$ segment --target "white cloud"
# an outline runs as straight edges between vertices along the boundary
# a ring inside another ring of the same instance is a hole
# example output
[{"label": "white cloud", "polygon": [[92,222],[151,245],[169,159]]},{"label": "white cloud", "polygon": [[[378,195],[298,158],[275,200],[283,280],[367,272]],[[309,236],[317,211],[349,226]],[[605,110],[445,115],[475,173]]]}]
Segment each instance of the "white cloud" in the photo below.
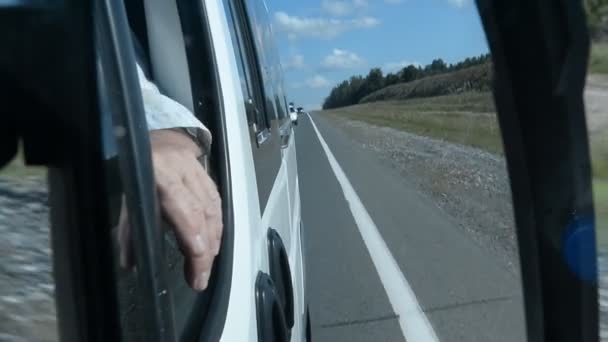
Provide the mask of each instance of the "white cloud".
[{"label": "white cloud", "polygon": [[406,1],[404,0],[384,0],[385,3],[393,5],[400,4]]},{"label": "white cloud", "polygon": [[386,73],[396,72],[407,66],[412,65],[413,65],[417,67],[422,65],[419,62],[403,60],[404,61],[393,62],[389,62],[385,64],[382,68],[383,72]]},{"label": "white cloud", "polygon": [[331,83],[328,79],[321,75],[317,74],[316,74],[311,77],[307,78],[305,81],[301,82],[292,83],[291,86],[293,88],[301,88],[306,87],[315,89],[328,87]]},{"label": "white cloud", "polygon": [[300,54],[296,54],[291,56],[291,58],[286,61],[286,62],[282,64],[283,68],[285,71],[301,69],[305,68],[306,66],[304,62],[304,57]]},{"label": "white cloud", "polygon": [[323,0],[321,4],[322,10],[327,13],[336,16],[344,16],[349,15],[356,11],[356,10],[364,8],[368,6],[367,0]]},{"label": "white cloud", "polygon": [[302,37],[309,37],[327,39],[331,39],[351,30],[371,28],[380,24],[379,20],[373,17],[364,17],[352,19],[318,18],[306,18],[295,16],[291,16],[284,12],[275,12],[275,19],[278,30],[285,32],[289,39],[293,40]]},{"label": "white cloud", "polygon": [[305,83],[308,87],[313,88],[324,88],[329,86],[330,85],[330,81],[326,79],[326,78],[322,76],[317,74],[312,77],[307,79]]},{"label": "white cloud", "polygon": [[352,3],[345,1],[323,1],[321,5],[322,9],[326,12],[332,15],[339,16],[343,16],[351,14],[353,10]]},{"label": "white cloud", "polygon": [[449,4],[453,6],[458,8],[462,8],[466,6],[471,3],[471,0],[447,0]]},{"label": "white cloud", "polygon": [[338,49],[334,49],[330,55],[325,56],[324,60],[321,63],[323,67],[334,69],[349,69],[362,67],[366,65],[366,62],[359,56],[356,53],[345,50]]}]

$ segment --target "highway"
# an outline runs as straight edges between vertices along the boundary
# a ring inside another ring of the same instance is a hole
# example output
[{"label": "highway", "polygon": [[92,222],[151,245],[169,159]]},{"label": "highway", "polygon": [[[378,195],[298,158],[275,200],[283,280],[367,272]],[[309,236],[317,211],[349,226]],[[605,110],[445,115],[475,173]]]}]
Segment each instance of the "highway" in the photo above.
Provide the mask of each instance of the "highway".
[{"label": "highway", "polygon": [[[365,150],[319,114],[311,113],[312,119],[378,231],[383,244],[370,243],[363,238],[361,232],[367,230],[352,212],[353,199],[338,179],[310,119],[303,114],[295,131],[305,239],[307,292],[312,320],[313,341],[392,341],[417,340],[421,330],[428,329],[441,341],[525,341],[525,327],[520,280],[517,275],[507,271],[504,261],[481,246],[455,226],[454,220],[427,197],[422,195],[409,180],[369,150]],[[414,303],[401,305],[394,292],[404,288],[404,283],[410,287]],[[404,282],[397,281],[390,262],[373,260],[378,253],[392,257]],[[426,328],[415,321],[430,323]]]}]

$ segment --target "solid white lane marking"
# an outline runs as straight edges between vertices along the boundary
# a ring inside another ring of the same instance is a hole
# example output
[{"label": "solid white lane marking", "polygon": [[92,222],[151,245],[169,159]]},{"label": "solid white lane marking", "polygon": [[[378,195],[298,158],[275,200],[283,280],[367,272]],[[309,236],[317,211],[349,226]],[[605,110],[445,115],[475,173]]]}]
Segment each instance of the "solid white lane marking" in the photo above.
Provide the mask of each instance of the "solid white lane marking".
[{"label": "solid white lane marking", "polygon": [[395,313],[399,318],[399,322],[403,335],[408,342],[416,342],[420,341],[427,342],[438,341],[435,331],[420,306],[413,291],[387,246],[376,226],[357,194],[317,128],[312,118],[308,115],[311,123],[326,154],[332,168],[341,187],[357,226],[366,246]]}]

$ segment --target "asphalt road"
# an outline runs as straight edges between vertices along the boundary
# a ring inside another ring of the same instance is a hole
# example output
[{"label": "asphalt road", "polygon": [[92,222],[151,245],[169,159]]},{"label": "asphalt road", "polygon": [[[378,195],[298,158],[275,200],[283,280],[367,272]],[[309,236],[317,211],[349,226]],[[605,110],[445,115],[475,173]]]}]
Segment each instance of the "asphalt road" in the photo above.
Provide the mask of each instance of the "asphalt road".
[{"label": "asphalt road", "polygon": [[[504,262],[477,244],[460,229],[456,228],[454,221],[396,171],[371,152],[363,149],[314,112],[312,117],[321,133],[377,227],[440,341],[525,341],[525,326],[520,282],[517,276],[508,271]],[[301,116],[296,131],[297,151],[303,222],[306,236],[307,292],[311,312],[313,341],[405,341],[404,334],[356,224],[345,197],[310,121],[306,116]]]}]

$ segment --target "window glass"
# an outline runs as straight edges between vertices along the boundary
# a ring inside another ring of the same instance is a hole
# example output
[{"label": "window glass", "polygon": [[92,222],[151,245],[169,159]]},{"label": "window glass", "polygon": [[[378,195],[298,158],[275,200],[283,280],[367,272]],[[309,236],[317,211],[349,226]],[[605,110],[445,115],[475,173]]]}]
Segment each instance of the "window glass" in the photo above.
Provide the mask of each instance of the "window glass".
[{"label": "window glass", "polygon": [[[126,196],[135,190],[136,185],[131,182],[137,175],[134,168],[128,164],[122,164],[118,161],[129,156],[126,143],[117,143],[126,135],[135,135],[135,132],[125,132],[124,119],[119,112],[121,97],[111,91],[116,85],[115,75],[110,67],[112,58],[103,47],[99,47],[100,62],[98,71],[105,163],[106,182],[108,186],[106,196],[108,203],[111,226],[110,229],[115,246],[115,265],[120,314],[120,321],[123,339],[127,341],[145,339],[150,328],[145,320],[150,311],[172,308],[173,314],[171,318],[176,334],[180,340],[188,341],[199,335],[210,300],[217,283],[214,276],[219,268],[219,263],[208,280],[208,288],[201,292],[192,290],[186,282],[188,265],[178,244],[175,231],[176,227],[169,223],[170,219],[164,216],[158,217],[159,230],[163,233],[162,252],[157,255],[162,259],[167,290],[157,296],[166,296],[171,299],[160,303],[167,306],[152,308],[150,303],[144,300],[142,294],[146,294],[149,289],[138,283],[137,261],[133,252],[137,242],[133,240],[132,213],[142,208],[145,204],[129,207]],[[161,88],[161,94],[149,92],[142,96],[145,108],[159,109],[159,129],[170,128],[178,128],[181,122],[191,123],[192,119],[186,109],[171,98],[162,93],[162,87],[153,81],[142,88],[149,90],[153,85]],[[134,129],[143,129],[145,133],[142,139],[152,139],[147,126],[138,126]],[[150,163],[147,167],[152,167],[150,155],[148,156]],[[180,113],[171,112],[171,109],[179,110]],[[157,194],[154,188],[149,194]],[[208,172],[212,169],[214,165],[210,165]],[[146,113],[147,120],[151,113]],[[170,118],[171,113],[176,117]]]},{"label": "window glass", "polygon": [[248,22],[249,14],[242,1],[237,0],[235,1],[229,1],[231,24],[230,30],[236,54],[242,86],[247,86],[243,88],[244,93],[248,96],[246,107],[248,110],[253,112],[251,116],[255,117],[256,128],[259,131],[270,127],[270,122],[265,114],[267,111],[267,106],[261,86],[261,72],[256,54],[255,45],[252,39],[252,34]]},{"label": "window glass", "polygon": [[592,183],[593,187],[598,259],[599,285],[600,333],[601,340],[608,340],[608,35],[608,24],[603,13],[608,9],[608,4],[600,2],[584,1],[586,8],[591,40],[591,48],[584,97],[592,166]]},{"label": "window glass", "polygon": [[267,110],[274,110],[273,101],[267,97],[270,93],[266,91],[269,85],[260,77],[258,59],[255,53],[253,41],[248,22],[249,14],[245,15],[244,3],[239,0],[227,0],[226,5],[227,16],[237,62],[243,61],[242,65],[248,68],[239,68],[239,75],[242,84],[249,84],[252,88],[243,88],[244,94],[252,94],[253,104],[245,102],[245,108],[249,111],[248,116],[254,109],[256,120],[256,130],[253,137],[252,144],[254,161],[260,206],[264,210],[277,176],[281,163],[280,140],[278,136],[278,125],[271,125],[277,118],[266,115]]},{"label": "window glass", "polygon": [[125,196],[125,184],[129,175],[129,171],[121,167],[119,158],[126,154],[119,146],[117,140],[128,133],[122,123],[122,119],[118,113],[120,97],[118,93],[114,93],[110,90],[118,86],[115,71],[111,67],[112,56],[108,53],[110,47],[108,42],[100,39],[96,51],[98,55],[97,60],[97,70],[100,112],[101,118],[102,142],[106,189],[105,198],[107,202],[110,227],[107,228],[115,245],[114,256],[114,265],[116,273],[118,301],[122,338],[127,341],[145,338],[143,315],[141,314],[142,304],[140,299],[136,275],[132,268],[125,267],[133,262],[132,255],[126,251],[131,248],[129,231],[128,214],[128,209]]},{"label": "window glass", "polygon": [[47,171],[45,167],[27,166],[24,161],[24,152],[22,146],[13,161],[0,170],[0,253],[2,260],[0,267],[0,341],[58,341],[58,336],[54,294],[54,282],[52,270],[52,252],[51,248],[48,198]]},{"label": "window glass", "polygon": [[[251,81],[249,67],[243,52],[244,50],[242,39],[237,38],[239,34],[240,30],[235,17],[235,6],[231,1],[228,4],[230,8],[228,12],[230,28],[231,40],[236,43],[232,46],[235,50],[240,83],[244,96],[245,101],[253,100],[252,95],[253,97],[252,91],[253,87]],[[250,117],[250,124],[259,122],[258,117]],[[248,104],[246,102],[246,108],[248,108]]]}]

